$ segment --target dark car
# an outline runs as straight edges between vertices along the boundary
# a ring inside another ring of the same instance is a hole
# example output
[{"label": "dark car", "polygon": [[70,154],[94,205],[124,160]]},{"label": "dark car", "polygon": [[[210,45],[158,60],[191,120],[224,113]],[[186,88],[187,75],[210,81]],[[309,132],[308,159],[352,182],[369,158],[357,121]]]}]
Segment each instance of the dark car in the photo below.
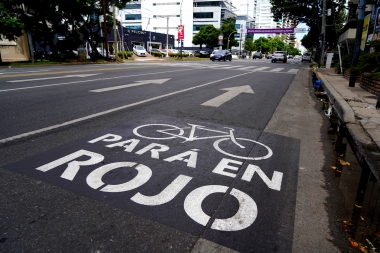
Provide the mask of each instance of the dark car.
[{"label": "dark car", "polygon": [[255,58],[262,59],[263,57],[263,56],[261,52],[255,52],[252,57],[252,59],[257,59]]},{"label": "dark car", "polygon": [[217,50],[213,52],[210,58],[210,60],[214,61],[215,60],[221,61],[222,60],[226,61],[227,60],[231,61],[232,59],[232,55],[230,51],[228,50]]}]

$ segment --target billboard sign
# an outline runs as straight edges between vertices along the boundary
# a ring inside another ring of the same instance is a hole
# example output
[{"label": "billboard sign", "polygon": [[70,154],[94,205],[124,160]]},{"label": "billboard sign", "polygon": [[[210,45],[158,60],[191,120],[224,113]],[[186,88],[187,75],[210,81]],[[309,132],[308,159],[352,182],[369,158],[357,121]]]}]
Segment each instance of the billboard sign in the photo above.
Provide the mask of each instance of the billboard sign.
[{"label": "billboard sign", "polygon": [[264,29],[248,28],[247,31],[248,34],[265,34],[282,33],[294,33],[294,28],[272,28]]},{"label": "billboard sign", "polygon": [[179,25],[178,28],[178,38],[179,40],[183,40],[184,38],[184,25]]}]

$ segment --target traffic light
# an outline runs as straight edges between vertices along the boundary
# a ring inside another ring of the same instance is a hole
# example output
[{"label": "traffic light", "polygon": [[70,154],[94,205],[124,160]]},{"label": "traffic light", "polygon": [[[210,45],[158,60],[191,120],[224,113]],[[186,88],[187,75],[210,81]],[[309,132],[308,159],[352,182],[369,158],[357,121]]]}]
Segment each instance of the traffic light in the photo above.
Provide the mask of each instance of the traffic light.
[{"label": "traffic light", "polygon": [[273,21],[278,22],[282,22],[282,12],[279,11],[275,11],[273,15]]}]

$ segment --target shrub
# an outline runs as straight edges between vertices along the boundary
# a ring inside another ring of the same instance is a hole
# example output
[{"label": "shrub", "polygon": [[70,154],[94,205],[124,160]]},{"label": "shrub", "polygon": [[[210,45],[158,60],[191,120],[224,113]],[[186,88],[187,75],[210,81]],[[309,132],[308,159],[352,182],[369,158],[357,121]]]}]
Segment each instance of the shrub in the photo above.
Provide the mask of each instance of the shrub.
[{"label": "shrub", "polygon": [[173,52],[168,55],[171,57],[178,57],[179,54],[177,53],[173,53]]},{"label": "shrub", "polygon": [[127,57],[132,57],[133,53],[134,52],[126,51],[125,50],[125,55],[126,53]]},{"label": "shrub", "polygon": [[117,54],[119,58],[123,58],[124,54],[124,52],[118,52]]}]

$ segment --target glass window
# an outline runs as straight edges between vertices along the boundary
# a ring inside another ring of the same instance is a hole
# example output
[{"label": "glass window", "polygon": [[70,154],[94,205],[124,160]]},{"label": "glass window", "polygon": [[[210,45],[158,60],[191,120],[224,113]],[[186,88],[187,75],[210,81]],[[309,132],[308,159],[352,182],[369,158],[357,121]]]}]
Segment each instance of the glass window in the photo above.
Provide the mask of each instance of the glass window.
[{"label": "glass window", "polygon": [[125,9],[141,9],[141,4],[126,4]]},{"label": "glass window", "polygon": [[213,12],[200,12],[198,13],[193,13],[193,18],[213,18]]},{"label": "glass window", "polygon": [[125,26],[125,28],[127,28],[137,30],[142,30],[142,26]]},{"label": "glass window", "polygon": [[238,29],[240,29],[241,25],[239,24],[235,24],[235,28]]},{"label": "glass window", "polygon": [[141,14],[125,14],[125,20],[141,20]]},{"label": "glass window", "polygon": [[199,31],[201,28],[202,27],[206,25],[193,25],[193,31]]}]

